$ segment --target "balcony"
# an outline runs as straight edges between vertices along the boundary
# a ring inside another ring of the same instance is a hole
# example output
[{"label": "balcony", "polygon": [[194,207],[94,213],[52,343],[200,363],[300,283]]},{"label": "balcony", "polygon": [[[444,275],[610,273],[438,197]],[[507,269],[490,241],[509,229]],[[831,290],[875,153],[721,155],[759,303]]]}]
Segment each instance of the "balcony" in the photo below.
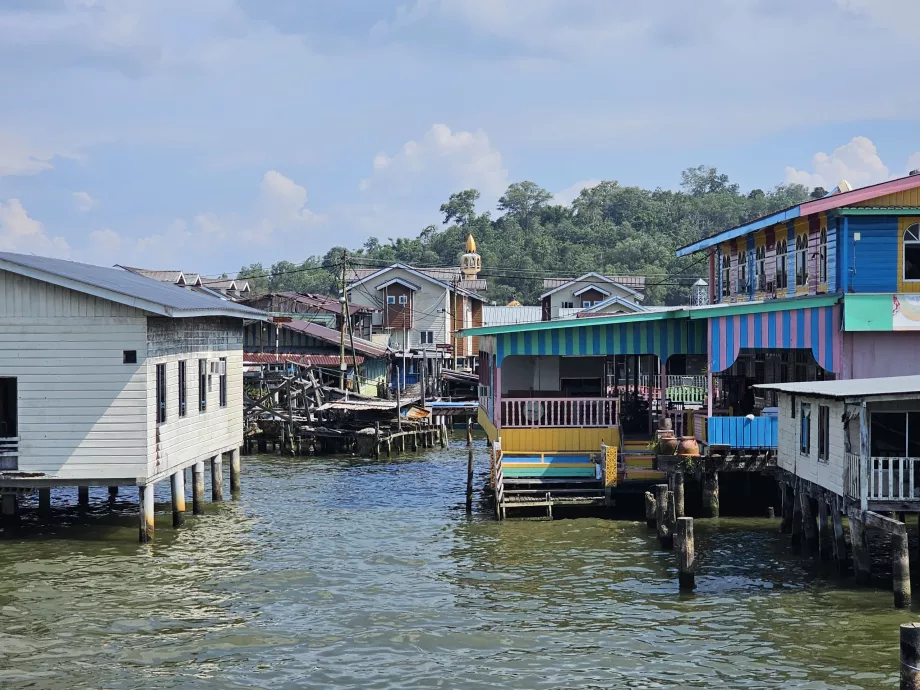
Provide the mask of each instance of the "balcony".
[{"label": "balcony", "polygon": [[870,509],[869,502],[878,502],[920,503],[920,458],[912,457],[861,457],[857,454],[847,453],[845,457],[846,478],[845,487],[847,495],[860,501],[864,511]]},{"label": "balcony", "polygon": [[702,414],[694,415],[694,432],[697,440],[711,446],[721,446],[741,450],[776,450],[778,442],[778,418],[767,416],[749,418],[745,417],[721,416],[708,417]]},{"label": "balcony", "polygon": [[613,398],[510,398],[501,400],[501,424],[503,428],[606,428],[616,426],[618,422],[617,400]]}]

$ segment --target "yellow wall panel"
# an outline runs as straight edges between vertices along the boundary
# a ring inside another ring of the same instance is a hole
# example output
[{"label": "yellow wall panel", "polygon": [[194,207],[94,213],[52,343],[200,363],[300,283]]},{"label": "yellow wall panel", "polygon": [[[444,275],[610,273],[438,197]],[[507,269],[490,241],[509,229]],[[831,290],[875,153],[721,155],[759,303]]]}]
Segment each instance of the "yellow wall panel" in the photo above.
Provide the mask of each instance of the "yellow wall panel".
[{"label": "yellow wall panel", "polygon": [[895,193],[853,204],[854,207],[873,207],[896,206],[920,207],[920,188],[913,189]]}]

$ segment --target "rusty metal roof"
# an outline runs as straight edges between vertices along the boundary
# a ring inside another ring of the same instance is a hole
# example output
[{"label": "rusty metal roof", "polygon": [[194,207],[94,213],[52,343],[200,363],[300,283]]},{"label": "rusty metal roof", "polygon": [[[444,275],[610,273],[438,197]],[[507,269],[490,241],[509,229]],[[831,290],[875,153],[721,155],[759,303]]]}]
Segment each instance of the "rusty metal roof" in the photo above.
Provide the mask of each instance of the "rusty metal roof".
[{"label": "rusty metal roof", "polygon": [[[305,355],[252,352],[244,352],[244,365],[261,364],[283,364],[290,363],[305,366],[328,367],[338,367],[340,362],[339,355],[309,354]],[[351,366],[355,363],[350,355],[345,358],[346,364]],[[365,361],[364,357],[359,355],[356,359],[358,366]]]}]

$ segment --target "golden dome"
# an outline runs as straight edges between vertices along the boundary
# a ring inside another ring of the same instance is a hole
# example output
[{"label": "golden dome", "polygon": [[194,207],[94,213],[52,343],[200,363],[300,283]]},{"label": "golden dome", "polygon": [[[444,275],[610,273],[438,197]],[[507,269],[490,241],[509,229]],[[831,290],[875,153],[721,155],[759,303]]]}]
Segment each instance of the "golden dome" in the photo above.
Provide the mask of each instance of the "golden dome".
[{"label": "golden dome", "polygon": [[520,302],[515,299],[508,303],[506,306],[511,307],[518,307],[522,306]]},{"label": "golden dome", "polygon": [[470,233],[466,241],[466,251],[469,253],[476,253],[476,244],[474,238]]}]

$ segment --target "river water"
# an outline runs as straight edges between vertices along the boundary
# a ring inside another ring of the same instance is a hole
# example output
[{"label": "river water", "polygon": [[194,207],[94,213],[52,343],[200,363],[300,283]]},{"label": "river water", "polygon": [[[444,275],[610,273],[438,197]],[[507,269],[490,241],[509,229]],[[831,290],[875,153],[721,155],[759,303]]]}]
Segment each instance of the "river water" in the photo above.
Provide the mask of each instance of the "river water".
[{"label": "river water", "polygon": [[[162,487],[155,543],[136,544],[136,497],[124,495],[111,509],[104,489],[94,489],[89,515],[61,507],[50,526],[31,521],[0,534],[0,685],[1,689],[272,688],[896,688],[898,626],[913,616],[893,610],[891,592],[855,588],[818,573],[812,562],[794,555],[772,520],[697,521],[698,589],[694,596],[677,594],[674,554],[661,551],[643,522],[587,518],[541,522],[494,522],[483,505],[469,518],[462,508],[467,449],[458,446],[391,461],[330,458],[245,457],[242,499],[214,506],[179,530],[170,528],[167,486]],[[76,505],[75,492],[55,493],[55,505]],[[485,465],[485,447],[477,446],[479,466]]]}]

